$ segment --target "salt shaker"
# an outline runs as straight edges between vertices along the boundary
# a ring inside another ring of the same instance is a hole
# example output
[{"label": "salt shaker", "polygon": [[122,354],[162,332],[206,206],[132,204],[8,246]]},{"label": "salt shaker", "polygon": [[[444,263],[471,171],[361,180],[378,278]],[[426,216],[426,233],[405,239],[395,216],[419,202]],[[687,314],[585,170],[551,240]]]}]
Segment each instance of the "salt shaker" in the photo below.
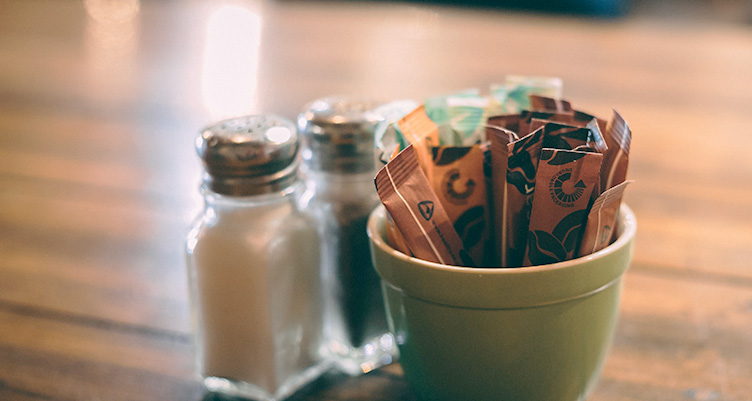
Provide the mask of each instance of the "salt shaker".
[{"label": "salt shaker", "polygon": [[313,220],[302,211],[299,203],[305,187],[299,173],[299,139],[294,123],[284,118],[272,115],[255,115],[221,121],[204,129],[196,143],[197,150],[205,168],[202,190],[206,207],[190,231],[186,246],[198,371],[206,387],[211,391],[258,400],[278,400],[286,397],[325,371],[320,279],[319,272],[320,240]]},{"label": "salt shaker", "polygon": [[298,128],[304,143],[303,155],[309,187],[313,192],[309,205],[318,222],[322,243],[322,271],[324,299],[324,324],[330,357],[341,370],[352,375],[361,374],[392,362],[397,356],[396,344],[388,329],[378,275],[373,268],[366,230],[366,224],[369,214],[380,202],[373,181],[377,170],[374,151],[374,128],[382,119],[368,110],[376,106],[372,101],[340,96],[319,99],[309,104],[298,118]]}]

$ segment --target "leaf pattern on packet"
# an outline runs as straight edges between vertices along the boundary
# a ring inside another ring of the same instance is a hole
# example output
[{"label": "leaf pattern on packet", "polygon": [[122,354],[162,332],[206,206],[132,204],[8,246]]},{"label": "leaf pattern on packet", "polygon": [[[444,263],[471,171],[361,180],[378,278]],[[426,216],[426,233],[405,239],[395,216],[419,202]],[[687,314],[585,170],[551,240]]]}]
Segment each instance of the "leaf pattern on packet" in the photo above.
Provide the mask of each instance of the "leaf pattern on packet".
[{"label": "leaf pattern on packet", "polygon": [[534,188],[535,180],[536,167],[529,153],[527,152],[521,152],[514,155],[508,159],[508,163],[507,182],[513,185],[520,193],[525,194],[529,192],[528,188]]},{"label": "leaf pattern on packet", "polygon": [[586,210],[578,210],[568,215],[558,223],[552,233],[540,230],[535,230],[528,233],[529,260],[534,265],[539,265],[563,261],[567,259],[567,254],[572,252],[578,244],[579,236],[586,214]]},{"label": "leaf pattern on packet", "polygon": [[[530,149],[534,149],[539,146],[542,138],[542,130],[538,130],[515,142],[512,149],[509,153],[507,176],[507,182],[512,185],[523,195],[529,194],[534,186],[538,160],[534,160],[530,153]],[[537,149],[535,153],[541,153]]]},{"label": "leaf pattern on packet", "polygon": [[574,212],[568,215],[559,222],[552,232],[553,236],[559,240],[567,252],[572,252],[578,244],[577,242],[580,238],[580,233],[585,221],[587,214],[587,209],[583,209]]},{"label": "leaf pattern on packet", "polygon": [[439,166],[449,165],[453,163],[462,158],[469,153],[473,149],[470,147],[462,147],[459,146],[455,147],[435,147],[432,149],[434,165]]},{"label": "leaf pattern on packet", "polygon": [[541,265],[559,262],[566,259],[566,252],[560,241],[551,234],[545,231],[538,230],[528,232],[528,238],[529,258],[533,265]]},{"label": "leaf pattern on packet", "polygon": [[455,229],[462,239],[466,249],[472,248],[480,242],[486,229],[485,216],[485,211],[483,206],[475,206],[463,212],[453,225]]},{"label": "leaf pattern on packet", "polygon": [[590,142],[592,135],[590,128],[584,128],[572,127],[564,124],[548,123],[546,126],[546,133],[544,133],[543,142],[543,148],[553,148],[571,150],[579,144],[586,144]]},{"label": "leaf pattern on packet", "polygon": [[543,148],[540,154],[540,160],[545,161],[550,165],[563,165],[567,164],[584,157],[586,153],[564,152],[557,152],[553,149]]}]

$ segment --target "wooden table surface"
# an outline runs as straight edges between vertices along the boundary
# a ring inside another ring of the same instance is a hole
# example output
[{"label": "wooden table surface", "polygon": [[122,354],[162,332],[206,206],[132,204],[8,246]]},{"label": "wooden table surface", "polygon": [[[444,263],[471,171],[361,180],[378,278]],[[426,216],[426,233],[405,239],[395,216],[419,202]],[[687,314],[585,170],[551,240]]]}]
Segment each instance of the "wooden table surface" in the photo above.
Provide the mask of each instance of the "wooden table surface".
[{"label": "wooden table surface", "polygon": [[[202,203],[198,193],[200,165],[192,144],[200,127],[225,116],[269,111],[293,118],[310,99],[333,94],[362,94],[382,100],[425,97],[470,87],[486,88],[508,74],[553,75],[563,78],[565,96],[581,109],[607,118],[616,107],[633,129],[630,177],[636,181],[625,194],[639,221],[633,266],[627,273],[616,337],[601,379],[590,400],[598,401],[657,400],[752,401],[752,158],[747,154],[752,145],[752,28],[732,7],[742,2],[711,2],[710,10],[680,8],[683,3],[697,8],[700,2],[661,3],[612,20],[384,2],[319,2],[100,0],[2,0],[0,8],[0,400],[213,400],[194,378],[183,240]],[[398,363],[354,379],[331,373],[303,390],[294,400],[413,400]]]}]

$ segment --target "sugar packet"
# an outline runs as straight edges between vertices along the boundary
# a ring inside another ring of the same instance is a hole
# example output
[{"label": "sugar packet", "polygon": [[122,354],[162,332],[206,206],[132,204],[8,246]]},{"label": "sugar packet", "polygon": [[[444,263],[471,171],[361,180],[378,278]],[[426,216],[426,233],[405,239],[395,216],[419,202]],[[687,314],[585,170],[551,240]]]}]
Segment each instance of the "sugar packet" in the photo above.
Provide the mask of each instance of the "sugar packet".
[{"label": "sugar packet", "polygon": [[419,105],[417,102],[408,99],[396,100],[379,106],[372,111],[383,118],[376,126],[374,132],[374,139],[376,147],[375,157],[377,165],[381,165],[385,164],[405,148],[408,144],[398,127],[397,122],[410,112],[416,109]]},{"label": "sugar packet", "polygon": [[464,249],[460,238],[440,201],[432,189],[428,180],[419,164],[414,145],[410,145],[397,155],[376,174],[375,183],[378,195],[413,255],[422,259],[438,263],[460,266],[473,266],[468,254]]},{"label": "sugar packet", "polygon": [[582,239],[576,256],[584,256],[598,251],[609,245],[616,230],[616,225],[619,209],[625,188],[631,181],[625,181],[603,192],[593,203],[588,214],[584,231],[582,235]]},{"label": "sugar packet", "polygon": [[607,124],[604,135],[607,144],[610,150],[603,162],[601,174],[601,189],[606,190],[623,182],[626,178],[631,140],[631,131],[627,123],[618,112],[614,109],[612,118]]},{"label": "sugar packet", "polygon": [[438,146],[432,148],[432,173],[434,178],[431,184],[434,191],[438,197],[470,257],[474,266],[491,266],[493,262],[492,251],[490,244],[490,214],[488,202],[487,182],[484,172],[484,151],[480,144],[469,146]]},{"label": "sugar packet", "polygon": [[440,144],[438,127],[426,114],[424,106],[421,105],[399,120],[397,124],[402,134],[409,144],[412,144],[417,155],[417,159],[420,166],[429,178],[431,178],[430,164],[431,158],[430,150],[433,146],[437,146]]},{"label": "sugar packet", "polygon": [[517,267],[522,265],[527,241],[527,234],[530,220],[533,197],[536,185],[536,173],[540,154],[542,147],[543,127],[513,142],[508,145],[507,174],[505,187],[507,192],[506,201],[507,224],[506,229],[507,239],[503,253],[507,256],[502,262],[501,267]]},{"label": "sugar packet", "polygon": [[489,202],[493,223],[491,233],[493,237],[494,261],[494,266],[505,266],[508,262],[508,251],[509,225],[508,221],[510,217],[508,196],[507,177],[509,150],[509,145],[519,139],[515,132],[499,127],[486,126],[486,136],[489,144],[490,160],[490,178],[491,198]]},{"label": "sugar packet", "polygon": [[540,153],[540,158],[536,176],[535,192],[527,236],[527,246],[524,256],[523,266],[541,265],[573,259],[577,251],[587,213],[591,195],[598,179],[603,156],[599,153],[577,151],[573,150],[544,148]]},{"label": "sugar packet", "polygon": [[530,109],[530,101],[529,96],[532,94],[553,98],[561,98],[562,94],[563,81],[557,77],[539,76],[507,75],[503,84],[497,84],[491,85],[490,89],[492,97],[496,98],[502,106],[501,110],[505,113],[516,113],[522,110]]},{"label": "sugar packet", "polygon": [[532,94],[529,96],[530,108],[531,110],[551,112],[554,113],[573,113],[572,103],[567,100],[558,98],[547,97],[539,95]]}]

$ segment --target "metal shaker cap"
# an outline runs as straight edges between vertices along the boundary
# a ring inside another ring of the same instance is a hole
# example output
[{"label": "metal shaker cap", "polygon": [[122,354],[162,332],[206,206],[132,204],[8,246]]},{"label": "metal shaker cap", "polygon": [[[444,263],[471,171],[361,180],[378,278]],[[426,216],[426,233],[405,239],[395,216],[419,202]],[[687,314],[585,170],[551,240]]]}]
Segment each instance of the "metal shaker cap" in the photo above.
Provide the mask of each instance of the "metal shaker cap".
[{"label": "metal shaker cap", "polygon": [[239,117],[220,121],[203,129],[196,141],[196,148],[206,171],[204,182],[209,189],[220,194],[236,196],[254,195],[279,191],[289,186],[297,180],[298,164],[297,156],[299,141],[294,123],[283,117],[270,114]]},{"label": "metal shaker cap", "polygon": [[375,170],[374,151],[374,131],[377,124],[381,121],[381,117],[372,111],[378,104],[372,100],[342,96],[333,96],[316,100],[310,103],[298,117],[298,129],[303,137],[306,148],[303,154],[307,164],[313,170],[348,174],[368,172]]}]

